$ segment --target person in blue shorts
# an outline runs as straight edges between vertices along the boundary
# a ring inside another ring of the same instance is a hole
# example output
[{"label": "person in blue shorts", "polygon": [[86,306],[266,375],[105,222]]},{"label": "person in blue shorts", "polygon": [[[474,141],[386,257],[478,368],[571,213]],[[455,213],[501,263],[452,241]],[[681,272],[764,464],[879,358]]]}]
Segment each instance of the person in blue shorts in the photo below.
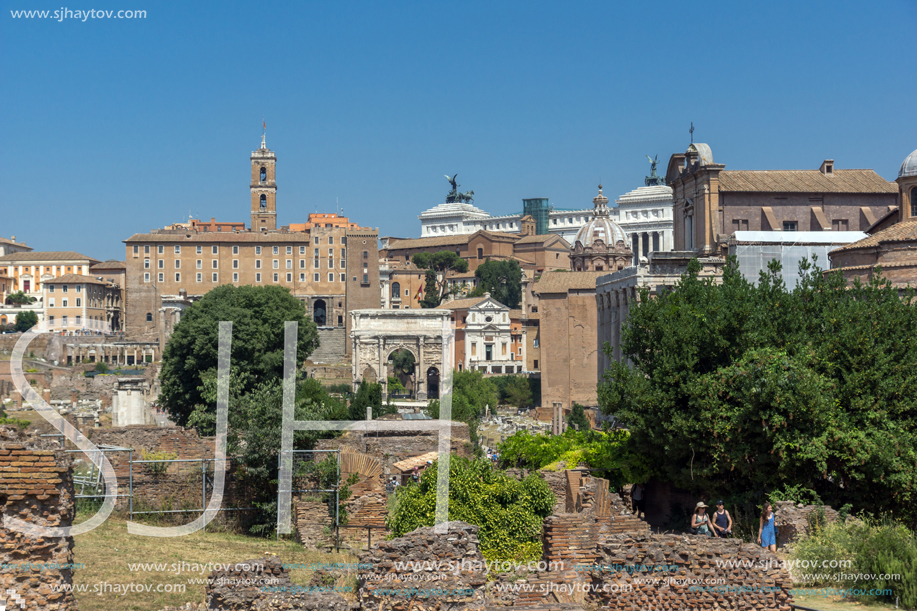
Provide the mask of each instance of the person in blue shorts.
[{"label": "person in blue shorts", "polygon": [[757,541],[761,546],[769,549],[773,552],[776,552],[776,539],[775,516],[771,503],[765,503],[759,523],[759,532]]}]

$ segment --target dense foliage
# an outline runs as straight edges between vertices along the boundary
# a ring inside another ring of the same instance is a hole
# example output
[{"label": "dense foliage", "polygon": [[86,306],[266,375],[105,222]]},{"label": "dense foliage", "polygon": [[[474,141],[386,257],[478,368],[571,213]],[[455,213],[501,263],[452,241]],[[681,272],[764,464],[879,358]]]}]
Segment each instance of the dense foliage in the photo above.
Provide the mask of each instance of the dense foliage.
[{"label": "dense foliage", "polygon": [[37,299],[36,298],[26,294],[22,290],[9,294],[6,299],[6,304],[11,305],[26,305],[34,303]]},{"label": "dense foliage", "polygon": [[285,321],[298,321],[297,367],[319,346],[316,324],[306,314],[303,304],[285,288],[277,286],[262,287],[223,285],[208,292],[184,312],[164,350],[160,376],[161,386],[160,401],[176,424],[184,426],[201,419],[202,413],[192,419],[193,412],[214,413],[215,404],[202,402],[201,393],[206,379],[215,377],[218,355],[218,328],[221,321],[233,321],[231,364],[234,383],[241,386],[237,389],[239,396],[259,385],[282,378]]},{"label": "dense foliage", "polygon": [[567,422],[570,427],[575,427],[581,431],[585,431],[591,429],[591,423],[586,415],[584,406],[574,402],[571,410],[571,414],[567,417]]},{"label": "dense foliage", "polygon": [[423,252],[413,255],[412,261],[418,268],[426,270],[425,286],[423,298],[421,305],[425,308],[432,308],[439,305],[447,291],[447,285],[446,272],[453,271],[464,273],[468,271],[468,262],[452,251],[441,251],[434,253]]},{"label": "dense foliage", "polygon": [[[481,527],[478,535],[482,554],[487,560],[525,561],[538,560],[541,555],[541,529],[543,519],[551,513],[556,499],[546,482],[533,473],[521,481],[493,468],[487,460],[470,460],[452,455],[449,472],[449,520],[460,520]],[[437,470],[438,464],[434,463],[432,467],[425,470],[417,485],[398,487],[395,507],[386,520],[392,537],[398,537],[423,526],[433,526],[435,519]]]},{"label": "dense foliage", "polygon": [[518,308],[522,298],[522,281],[524,274],[518,262],[514,260],[503,260],[493,261],[489,259],[475,270],[475,275],[478,280],[477,290],[489,292],[492,298],[512,309]]},{"label": "dense foliage", "polygon": [[[882,601],[889,603],[898,602],[904,609],[917,609],[917,534],[903,525],[892,520],[865,518],[844,523],[840,521],[816,526],[810,522],[810,533],[796,542],[791,551],[792,559],[818,569],[799,572],[799,578],[805,586],[826,586],[850,589],[865,593],[877,590],[891,590],[891,595],[878,596],[873,593],[857,597],[864,602],[871,603]],[[835,561],[851,561],[852,565],[826,568]],[[883,575],[899,578],[883,579]]]},{"label": "dense foliage", "polygon": [[561,435],[532,434],[528,431],[520,431],[505,440],[499,447],[501,465],[505,467],[516,467],[534,470],[541,469],[555,470],[563,467],[574,468],[580,464],[603,471],[595,475],[608,479],[612,488],[616,489],[625,484],[646,482],[654,472],[648,460],[634,451],[629,433],[623,430],[600,432],[589,429],[581,431],[568,429]]},{"label": "dense foliage", "polygon": [[385,403],[384,404],[383,397],[382,385],[378,383],[373,383],[362,380],[351,402],[349,412],[349,419],[354,420],[366,420],[366,407],[372,407],[372,416],[374,419],[389,413],[394,413],[398,410],[394,405]]},{"label": "dense foliage", "polygon": [[523,376],[507,375],[505,376],[493,376],[489,378],[495,385],[498,393],[498,400],[500,404],[521,408],[529,408],[535,405],[540,396],[540,379]]},{"label": "dense foliage", "polygon": [[836,507],[849,503],[876,511],[894,511],[913,520],[917,517],[917,407],[917,312],[910,294],[903,297],[878,275],[868,284],[847,288],[839,273],[826,273],[803,260],[799,285],[787,291],[775,261],[754,286],[739,273],[734,257],[725,268],[721,285],[698,278],[699,262],[693,261],[675,289],[649,299],[647,294],[630,311],[621,349],[633,365],[613,363],[599,388],[599,403],[631,429],[634,449],[660,467],[664,478],[705,497],[741,495],[761,501],[769,491],[794,485]]},{"label": "dense foliage", "polygon": [[24,333],[33,327],[38,323],[38,315],[33,311],[24,311],[17,314],[14,327],[15,331]]},{"label": "dense foliage", "polygon": [[[481,451],[477,443],[477,430],[480,419],[484,416],[488,405],[491,410],[495,410],[498,402],[498,392],[493,378],[485,378],[482,371],[455,371],[453,373],[453,386],[451,408],[451,420],[465,423],[469,425],[470,437],[476,451]],[[427,413],[434,419],[440,418],[440,400],[432,400],[428,406]]]}]

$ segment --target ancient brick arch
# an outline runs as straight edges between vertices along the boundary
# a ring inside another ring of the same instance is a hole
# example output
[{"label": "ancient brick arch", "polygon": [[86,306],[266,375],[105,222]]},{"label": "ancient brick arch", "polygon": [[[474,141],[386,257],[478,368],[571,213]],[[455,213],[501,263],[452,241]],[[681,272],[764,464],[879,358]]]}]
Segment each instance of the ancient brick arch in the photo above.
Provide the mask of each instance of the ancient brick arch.
[{"label": "ancient brick arch", "polygon": [[[364,372],[369,368],[378,374],[378,381],[383,384],[383,391],[387,393],[387,377],[382,372],[386,371],[386,365],[391,354],[400,349],[408,350],[414,355],[417,366],[416,397],[420,400],[426,400],[428,394],[426,372],[433,367],[440,372],[452,367],[451,320],[451,311],[434,309],[420,310],[395,310],[374,309],[351,311],[352,323],[351,327],[353,384],[355,389],[363,379],[367,379]],[[444,333],[449,339],[448,349],[444,351],[443,346]]]}]

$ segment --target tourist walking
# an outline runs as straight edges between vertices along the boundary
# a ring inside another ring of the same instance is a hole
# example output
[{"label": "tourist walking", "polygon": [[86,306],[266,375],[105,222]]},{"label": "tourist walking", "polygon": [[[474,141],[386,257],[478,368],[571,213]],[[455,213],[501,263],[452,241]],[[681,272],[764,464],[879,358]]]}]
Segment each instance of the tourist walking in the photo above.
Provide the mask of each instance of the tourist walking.
[{"label": "tourist walking", "polygon": [[759,532],[757,542],[763,547],[770,549],[770,551],[775,552],[777,547],[776,542],[775,516],[771,503],[765,503],[763,509],[759,522]]},{"label": "tourist walking", "polygon": [[714,535],[721,538],[728,538],[732,533],[732,520],[730,514],[724,507],[724,503],[721,499],[716,502],[716,510],[713,515],[712,523]]},{"label": "tourist walking", "polygon": [[710,537],[712,534],[709,525],[709,518],[706,514],[706,510],[707,506],[702,501],[697,503],[694,514],[692,515],[691,528],[691,533]]},{"label": "tourist walking", "polygon": [[645,512],[643,503],[644,499],[644,488],[642,484],[636,484],[632,487],[631,494],[634,515],[639,518],[641,513],[643,513],[645,518]]}]

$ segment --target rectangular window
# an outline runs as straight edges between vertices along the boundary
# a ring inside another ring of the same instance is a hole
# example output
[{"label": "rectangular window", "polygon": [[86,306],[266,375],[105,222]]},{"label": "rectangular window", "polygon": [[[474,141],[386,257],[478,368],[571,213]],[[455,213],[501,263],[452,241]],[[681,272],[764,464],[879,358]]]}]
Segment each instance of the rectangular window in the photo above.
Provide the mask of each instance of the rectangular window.
[{"label": "rectangular window", "polygon": [[67,286],[66,284],[62,286],[62,292],[67,293],[68,291],[68,284]]},{"label": "rectangular window", "polygon": [[66,316],[62,316],[62,325],[63,327],[67,327],[68,323],[68,316],[64,315]]},{"label": "rectangular window", "polygon": [[180,259],[176,259],[174,262],[175,269],[180,269],[181,267],[181,261]]},{"label": "rectangular window", "polygon": [[54,322],[55,318],[52,314],[52,316],[49,316],[49,322],[52,327]]},{"label": "rectangular window", "polygon": [[212,273],[212,282],[216,283],[217,281],[218,283],[218,273]]},{"label": "rectangular window", "polygon": [[319,257],[319,250],[320,249],[316,248],[314,250],[314,257]]},{"label": "rectangular window", "polygon": [[328,251],[328,256],[329,258],[333,258],[334,254],[334,250],[333,248],[329,248]]},{"label": "rectangular window", "polygon": [[158,262],[158,267],[159,269],[163,269],[164,267],[164,261],[163,259],[159,259]]},{"label": "rectangular window", "polygon": [[409,297],[410,295],[409,289],[405,289],[405,297]]},{"label": "rectangular window", "polygon": [[256,255],[260,255],[262,254],[261,250],[261,246],[256,246],[255,249],[255,253]]},{"label": "rectangular window", "polygon": [[279,274],[275,273],[273,275],[273,282],[276,283],[279,281]]},{"label": "rectangular window", "polygon": [[368,274],[364,273],[363,275],[363,279],[362,283],[364,284],[368,284]]},{"label": "rectangular window", "polygon": [[293,273],[287,273],[286,276],[286,281],[288,282],[292,282]]},{"label": "rectangular window", "polygon": [[132,250],[133,254],[137,255],[139,252],[139,246],[137,245],[133,245]]},{"label": "rectangular window", "polygon": [[832,221],[832,229],[835,231],[848,231],[849,223],[848,225],[848,220],[844,219],[836,219]]},{"label": "rectangular window", "polygon": [[304,273],[300,273],[299,276],[299,281],[301,282],[305,282],[305,275]]},{"label": "rectangular window", "polygon": [[82,325],[81,324],[81,316],[77,315],[76,317],[75,315],[75,324],[78,326]]},{"label": "rectangular window", "polygon": [[539,339],[535,338],[537,339],[534,339],[533,346],[534,348],[538,348],[539,346]]},{"label": "rectangular window", "polygon": [[733,219],[733,227],[734,231],[748,231],[748,219]]},{"label": "rectangular window", "polygon": [[502,346],[502,355],[507,355],[507,344],[503,343]]},{"label": "rectangular window", "polygon": [[304,246],[300,246],[299,249],[299,254],[301,255],[305,255],[306,251],[306,247]]},{"label": "rectangular window", "polygon": [[197,247],[196,245],[196,254],[202,254],[202,246],[198,245]]},{"label": "rectangular window", "polygon": [[159,245],[157,249],[159,255],[164,253],[164,246],[160,245]]},{"label": "rectangular window", "polygon": [[175,275],[175,280],[176,282],[180,282],[180,273],[176,272]]},{"label": "rectangular window", "polygon": [[305,259],[300,259],[299,262],[299,268],[301,269],[305,269],[306,265],[305,264]]},{"label": "rectangular window", "polygon": [[333,236],[329,236],[328,240],[328,244],[332,244],[334,243],[334,239]]},{"label": "rectangular window", "polygon": [[197,261],[196,259],[196,268],[198,269],[202,269],[202,260],[198,259]]},{"label": "rectangular window", "polygon": [[218,254],[218,246],[214,245],[213,247],[212,245],[212,254]]},{"label": "rectangular window", "polygon": [[148,273],[144,273],[144,282],[149,282],[150,280],[150,274]]},{"label": "rectangular window", "polygon": [[180,254],[180,248],[182,248],[178,245],[175,245],[174,248],[174,253],[176,254]]},{"label": "rectangular window", "polygon": [[368,251],[363,251],[363,259],[367,259],[368,257]]},{"label": "rectangular window", "polygon": [[286,253],[287,255],[291,255],[293,253],[293,249],[292,246],[287,246],[286,249]]},{"label": "rectangular window", "polygon": [[218,259],[213,259],[212,262],[212,269],[218,269]]},{"label": "rectangular window", "polygon": [[49,292],[51,292],[51,293],[55,292],[55,285],[51,284],[49,286]]},{"label": "rectangular window", "polygon": [[319,282],[319,275],[318,273],[314,273],[313,278],[314,282]]},{"label": "rectangular window", "polygon": [[48,303],[49,307],[53,308],[55,306],[55,302],[54,298],[50,298]]},{"label": "rectangular window", "polygon": [[201,273],[197,273],[196,276],[196,282],[200,283],[201,281],[202,283],[202,275]]},{"label": "rectangular window", "polygon": [[279,254],[279,248],[278,246],[274,246],[272,249],[272,254],[276,255]]},{"label": "rectangular window", "polygon": [[328,280],[329,282],[333,282],[334,280],[334,275],[333,273],[329,273],[328,276]]},{"label": "rectangular window", "polygon": [[341,251],[341,257],[344,258],[346,257],[346,249],[342,248]]},{"label": "rectangular window", "polygon": [[233,273],[233,282],[238,282],[239,277],[238,274],[239,273]]},{"label": "rectangular window", "polygon": [[68,299],[64,298],[62,301],[62,307],[66,308],[67,306],[68,308]]},{"label": "rectangular window", "polygon": [[261,281],[261,275],[260,273],[256,273],[256,282],[260,283]]},{"label": "rectangular window", "polygon": [[313,239],[313,243],[317,245],[319,244],[319,237],[317,236],[316,235]]},{"label": "rectangular window", "polygon": [[783,231],[797,231],[797,226],[798,226],[796,221],[784,221],[783,224]]},{"label": "rectangular window", "polygon": [[237,255],[239,252],[239,247],[236,245],[233,246],[232,254]]},{"label": "rectangular window", "polygon": [[279,269],[279,260],[277,259],[273,259],[272,262],[272,268],[275,269]]},{"label": "rectangular window", "polygon": [[471,346],[471,356],[476,356],[476,343],[472,343]]},{"label": "rectangular window", "polygon": [[346,263],[344,259],[343,258],[340,262],[339,268],[341,269],[345,269],[346,267]]},{"label": "rectangular window", "polygon": [[340,276],[340,282],[342,282],[342,283],[346,281],[346,277],[345,274],[341,273]]},{"label": "rectangular window", "polygon": [[328,262],[328,269],[334,269],[334,261],[333,259],[329,259]]},{"label": "rectangular window", "polygon": [[261,260],[259,259],[255,261],[255,268],[257,269],[261,269]]},{"label": "rectangular window", "polygon": [[158,276],[158,282],[162,283],[163,281],[164,283],[164,275],[163,273],[159,273]]},{"label": "rectangular window", "polygon": [[149,254],[150,252],[150,247],[149,245],[145,245],[144,248],[144,254]]},{"label": "rectangular window", "polygon": [[293,263],[292,259],[287,259],[286,262],[286,269],[292,269],[293,267]]},{"label": "rectangular window", "polygon": [[314,259],[313,266],[316,269],[318,269],[320,265],[319,263],[319,259]]},{"label": "rectangular window", "polygon": [[150,259],[144,259],[144,269],[149,269],[150,267]]},{"label": "rectangular window", "polygon": [[75,291],[79,293],[80,292],[81,292],[82,285],[76,285],[75,287]]}]

